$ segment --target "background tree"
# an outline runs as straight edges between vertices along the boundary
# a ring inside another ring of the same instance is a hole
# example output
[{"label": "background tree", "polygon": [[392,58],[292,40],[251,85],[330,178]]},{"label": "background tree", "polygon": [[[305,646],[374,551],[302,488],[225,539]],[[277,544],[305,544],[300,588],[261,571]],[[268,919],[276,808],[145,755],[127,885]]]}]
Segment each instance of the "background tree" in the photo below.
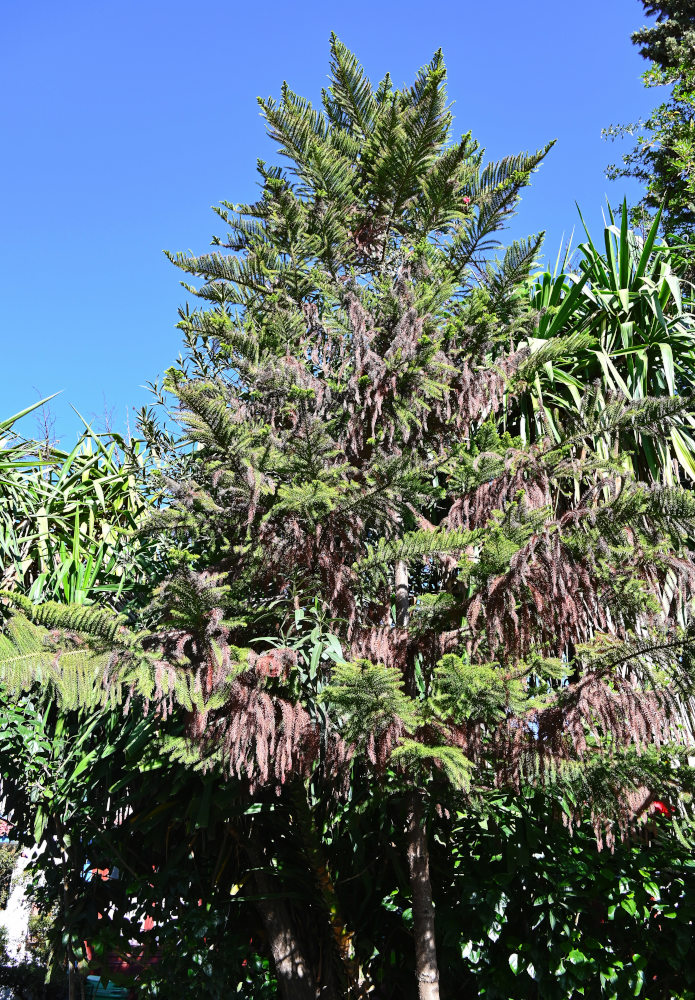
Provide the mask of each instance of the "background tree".
[{"label": "background tree", "polygon": [[[200,384],[174,376],[194,436],[205,446],[211,496],[230,530],[229,499],[240,478],[229,480],[224,504],[221,499],[223,451],[261,420],[265,429],[262,463],[247,449],[239,465],[251,466],[260,510],[264,510],[258,558],[270,547],[275,585],[279,563],[288,575],[284,589],[300,601],[319,593],[333,618],[345,618],[344,639],[368,662],[338,671],[326,696],[344,710],[342,728],[353,713],[373,740],[400,732],[399,760],[417,771],[436,762],[460,783],[467,766],[455,746],[436,745],[437,727],[417,738],[437,702],[416,697],[417,665],[431,684],[444,622],[467,616],[467,602],[440,618],[429,636],[429,659],[403,634],[409,624],[397,588],[410,586],[400,568],[407,558],[473,549],[484,520],[444,540],[420,537],[433,505],[416,473],[437,473],[438,500],[446,510],[446,490],[431,457],[452,461],[446,445],[463,431],[482,425],[495,409],[493,385],[472,401],[445,372],[448,366],[460,373],[470,361],[471,347],[462,330],[471,299],[458,312],[441,289],[469,290],[488,279],[484,294],[490,325],[509,323],[512,266],[522,273],[531,264],[536,243],[516,248],[493,278],[470,248],[480,248],[480,205],[465,219],[479,189],[451,180],[445,190],[460,193],[459,212],[437,215],[438,206],[422,208],[405,199],[391,206],[392,188],[369,187],[383,176],[373,168],[363,140],[379,132],[382,86],[372,93],[353,60],[334,43],[334,93],[324,98],[328,123],[287,89],[280,105],[264,105],[275,135],[295,165],[297,186],[277,170],[260,203],[225,219],[234,226],[226,245],[243,257],[175,258],[182,267],[207,279],[201,295],[226,307],[185,323],[189,331],[217,334],[236,354],[232,384]],[[416,945],[433,940],[426,860],[418,802],[409,806]],[[603,418],[585,410],[580,416],[595,428],[651,426],[647,406],[622,408],[616,401]],[[394,574],[370,580],[373,590],[346,585],[353,559],[373,537],[375,545],[357,567],[394,567]],[[421,993],[435,995],[436,964],[432,948],[417,957]],[[426,203],[440,172],[438,162],[425,161],[421,200]],[[508,364],[520,383],[550,358],[544,354],[522,370],[526,356]],[[599,622],[589,616],[583,636],[568,632],[559,654],[579,638],[590,638]],[[239,330],[223,331],[240,305],[245,309],[244,343]],[[435,99],[436,59],[425,84],[413,91]],[[443,315],[462,339],[455,347],[436,324]],[[397,480],[383,477],[387,455],[403,463]],[[439,578],[440,595],[428,579],[422,597],[450,596],[451,588]],[[577,431],[562,447],[563,458],[588,437]],[[443,416],[438,400],[457,398],[458,410]],[[355,486],[374,504],[367,523]],[[482,367],[496,348],[476,342]],[[468,573],[470,608],[482,602]],[[253,551],[254,529],[248,527],[243,554]],[[629,620],[616,593],[623,637]],[[342,153],[355,133],[352,167]],[[656,407],[662,421],[670,405],[682,412],[682,403]],[[506,633],[506,659],[514,647],[513,633]],[[421,218],[433,227],[422,244]],[[232,573],[247,574],[250,562],[244,559]],[[604,467],[600,481],[610,490],[611,473]],[[335,220],[358,218],[347,232]],[[492,561],[488,571],[496,576],[505,565]],[[378,761],[377,749],[368,743],[364,752]],[[356,400],[360,404],[359,423],[352,416]],[[446,661],[453,674],[465,665]],[[405,699],[397,689],[397,676],[405,686]],[[416,534],[401,536],[414,521]],[[505,691],[503,716],[511,708]],[[439,513],[439,526],[453,527]],[[487,466],[486,482],[497,479]],[[262,258],[266,272],[254,270]],[[507,360],[497,349],[499,367]]]},{"label": "background tree", "polygon": [[642,0],[644,11],[649,16],[656,17],[656,24],[636,30],[632,36],[633,43],[640,46],[640,53],[644,58],[656,63],[666,72],[677,76],[685,65],[695,63],[695,6],[691,0]]},{"label": "background tree", "polygon": [[[449,148],[450,115],[443,90],[444,69],[439,53],[411,88],[395,91],[387,78],[373,93],[351,54],[333,40],[333,88],[324,97],[326,125],[286,88],[281,104],[263,103],[272,131],[286,152],[298,151],[303,159],[296,191],[279,172],[260,168],[265,188],[260,205],[249,208],[250,221],[239,220],[234,239],[242,244],[239,257],[178,261],[188,270],[213,274],[218,267],[229,277],[209,282],[205,294],[219,302],[221,290],[227,308],[185,319],[193,335],[215,333],[230,340],[234,367],[243,373],[243,382],[232,373],[209,387],[212,360],[206,360],[206,382],[172,371],[169,382],[185,406],[192,439],[210,442],[176,490],[181,502],[159,520],[178,523],[185,540],[206,553],[205,559],[224,572],[222,588],[206,572],[184,573],[164,587],[152,611],[171,627],[187,625],[177,645],[203,674],[203,697],[209,697],[221,666],[228,676],[235,649],[217,659],[232,637],[247,641],[260,631],[253,618],[269,617],[266,596],[271,568],[284,558],[293,580],[272,580],[272,592],[290,601],[295,585],[300,603],[311,601],[315,586],[307,586],[318,570],[321,588],[335,589],[331,552],[340,531],[352,531],[357,542],[367,513],[388,524],[392,499],[411,487],[412,473],[398,460],[383,465],[384,441],[369,484],[368,432],[352,399],[355,376],[349,336],[334,335],[336,389],[352,408],[334,429],[357,464],[357,475],[322,458],[329,442],[321,440],[321,414],[310,415],[306,440],[293,432],[293,412],[306,394],[291,373],[308,332],[304,310],[327,282],[327,302],[334,300],[340,322],[359,323],[360,306],[355,296],[352,319],[344,287],[351,274],[389,283],[399,266],[397,255],[438,231],[447,239],[453,268],[471,288],[494,233],[508,215],[541,156],[519,156],[483,169],[480,151],[468,135]],[[301,774],[314,760],[317,723],[296,698],[270,700],[264,689],[277,687],[294,661],[279,657],[251,659],[254,669],[236,684],[217,724],[209,711],[194,713],[198,744],[222,749],[229,767],[252,783],[281,782],[293,770]],[[257,408],[239,442],[224,428],[225,402],[236,383],[244,410],[250,402]],[[403,358],[404,402],[391,389],[387,406],[397,414],[394,432],[412,398],[422,360]],[[307,549],[303,534],[316,516],[331,512],[333,493],[342,501],[317,550]],[[326,608],[333,615],[347,612],[354,633],[358,608],[350,587],[341,586]],[[205,499],[209,487],[225,491],[227,510],[218,518]],[[539,242],[534,240],[524,247],[515,265],[527,274]],[[425,338],[422,359],[438,376],[441,363]],[[289,976],[310,983],[309,964],[293,949],[302,974],[290,967]],[[425,375],[428,396],[440,397],[441,391],[431,376]],[[280,477],[271,495],[262,483],[271,473]],[[329,741],[328,749],[339,762],[341,741]],[[272,437],[280,431],[290,446],[285,453]],[[319,477],[305,497],[307,470]],[[283,731],[294,735],[276,744],[284,753],[270,753]],[[368,490],[365,504],[360,503],[366,464]],[[218,467],[220,435],[224,437],[224,463]],[[241,306],[246,314],[236,331],[233,322]],[[222,601],[226,622],[220,622],[215,604]],[[211,519],[196,517],[200,500]],[[316,186],[304,197],[305,181]],[[276,393],[274,368],[282,379]],[[215,735],[221,724],[228,736]]]},{"label": "background tree", "polygon": [[640,53],[652,63],[643,76],[646,86],[672,85],[670,98],[658,106],[646,121],[622,126],[612,126],[603,132],[607,137],[618,138],[638,133],[637,145],[622,157],[622,166],[613,165],[608,168],[609,178],[634,177],[645,184],[645,195],[633,212],[636,221],[646,213],[648,218],[656,210],[663,209],[662,226],[669,241],[678,247],[684,262],[688,279],[692,282],[694,274],[692,231],[695,223],[695,54],[695,4],[690,0],[665,0],[655,3],[642,0],[646,13],[657,17],[657,24],[637,30],[632,37],[633,43],[640,46]]}]

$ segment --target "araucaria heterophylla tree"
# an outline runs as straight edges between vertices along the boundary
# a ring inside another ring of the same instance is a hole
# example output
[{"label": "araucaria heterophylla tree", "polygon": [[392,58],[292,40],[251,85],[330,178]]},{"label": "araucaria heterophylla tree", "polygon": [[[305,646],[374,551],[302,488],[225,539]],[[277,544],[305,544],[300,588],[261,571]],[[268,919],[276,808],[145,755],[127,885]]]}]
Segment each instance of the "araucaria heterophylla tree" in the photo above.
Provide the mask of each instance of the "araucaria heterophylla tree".
[{"label": "araucaria heterophylla tree", "polygon": [[[634,401],[588,390],[576,412],[529,445],[500,431],[506,404],[552,362],[589,345],[589,335],[568,333],[536,349],[507,347],[531,336],[540,319],[525,291],[541,237],[516,243],[495,262],[496,237],[548,149],[487,164],[470,134],[453,141],[442,56],[438,52],[409,88],[395,89],[388,76],[373,89],[353,55],[332,38],[330,84],[318,109],[283,86],[281,99],[260,104],[286,166],[259,165],[261,196],[255,204],[218,210],[229,231],[210,255],[171,257],[194,280],[201,308],[181,314],[189,354],[165,379],[194,448],[169,476],[170,504],[152,523],[178,537],[180,571],[158,590],[139,630],[104,613],[25,604],[9,625],[4,650],[6,684],[26,685],[40,666],[65,701],[146,698],[162,712],[184,711],[188,735],[172,749],[193,766],[216,768],[257,796],[270,789],[299,798],[294,825],[300,826],[308,790],[340,798],[357,768],[399,809],[412,895],[416,983],[420,1000],[439,997],[434,894],[429,873],[428,821],[437,807],[463,809],[478,789],[537,783],[570,796],[607,843],[626,830],[653,793],[689,781],[683,720],[692,687],[688,639],[693,562],[684,539],[695,519],[695,501],[686,490],[639,483],[623,455],[596,451],[595,442],[629,429],[635,438],[680,426],[689,400],[672,396]],[[310,942],[278,892],[260,888],[267,938],[283,998],[361,996],[366,989],[358,932],[351,944],[327,897],[324,932]],[[302,658],[281,639],[286,610],[319,615],[336,640],[311,632],[329,655]],[[263,848],[251,844],[249,856],[262,872]]]}]

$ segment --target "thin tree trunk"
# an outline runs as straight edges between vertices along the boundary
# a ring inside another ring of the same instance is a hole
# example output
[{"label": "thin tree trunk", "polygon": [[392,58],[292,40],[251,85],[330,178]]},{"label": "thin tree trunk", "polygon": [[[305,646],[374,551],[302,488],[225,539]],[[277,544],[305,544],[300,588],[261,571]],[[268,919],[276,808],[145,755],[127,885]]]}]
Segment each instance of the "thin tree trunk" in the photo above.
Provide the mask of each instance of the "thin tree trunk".
[{"label": "thin tree trunk", "polygon": [[426,824],[423,815],[421,795],[417,789],[413,789],[408,793],[407,842],[407,854],[413,906],[416,970],[419,1000],[439,1000],[439,978],[435,940],[435,918],[429,867],[429,856]]},{"label": "thin tree trunk", "polygon": [[[439,977],[436,950],[434,907],[429,868],[429,856],[427,830],[423,815],[422,798],[419,789],[413,788],[408,792],[407,833],[407,855],[413,907],[416,976],[419,1000],[439,1000]],[[409,590],[408,568],[406,560],[398,560],[395,565],[396,626],[405,628],[408,624]],[[409,688],[414,687],[414,676],[407,679]],[[409,696],[414,696],[414,690],[408,690]]]},{"label": "thin tree trunk", "polygon": [[320,838],[316,830],[302,781],[292,781],[286,787],[286,794],[291,805],[292,819],[311,873],[317,897],[316,928],[317,934],[322,940],[320,970],[317,980],[317,996],[322,1000],[344,1000],[355,971],[350,960],[351,939],[341,918],[338,899],[329,873]]},{"label": "thin tree trunk", "polygon": [[71,909],[72,895],[70,882],[74,869],[72,865],[69,851],[66,847],[62,824],[59,820],[56,820],[57,834],[62,843],[63,879],[63,907],[64,913],[63,920],[65,929],[67,933],[67,942],[66,953],[68,972],[68,1000],[77,1000],[77,983],[75,955],[73,949],[72,925],[68,923],[68,915]]},{"label": "thin tree trunk", "polygon": [[396,623],[398,627],[405,628],[408,626],[409,591],[408,566],[406,560],[398,560],[395,564],[395,597]]},{"label": "thin tree trunk", "polygon": [[316,1000],[316,986],[311,965],[305,955],[287,904],[279,897],[278,888],[268,876],[265,870],[263,856],[256,850],[248,845],[246,852],[254,869],[254,879],[260,899],[255,903],[261,917],[274,963],[279,993],[282,1000]]}]

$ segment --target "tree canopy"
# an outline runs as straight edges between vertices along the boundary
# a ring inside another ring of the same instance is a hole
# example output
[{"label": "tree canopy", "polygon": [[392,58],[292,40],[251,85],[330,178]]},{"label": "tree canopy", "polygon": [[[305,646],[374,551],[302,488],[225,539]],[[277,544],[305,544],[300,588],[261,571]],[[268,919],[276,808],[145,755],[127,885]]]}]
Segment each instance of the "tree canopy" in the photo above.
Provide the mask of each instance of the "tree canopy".
[{"label": "tree canopy", "polygon": [[[137,523],[139,537],[155,537],[162,557],[139,599],[108,605],[45,600],[16,586],[3,594],[11,610],[0,640],[0,670],[8,699],[42,691],[52,710],[75,719],[89,714],[126,773],[114,784],[101,768],[100,803],[115,795],[120,811],[114,824],[135,884],[173,918],[183,895],[211,880],[200,902],[242,894],[284,999],[356,997],[404,983],[389,971],[394,940],[350,909],[339,880],[361,879],[359,842],[387,835],[389,863],[403,874],[391,898],[406,899],[411,972],[405,994],[433,1000],[455,989],[437,954],[450,947],[444,915],[452,912],[437,837],[447,830],[458,851],[481,850],[478,821],[485,812],[498,827],[514,814],[509,797],[542,801],[572,828],[588,819],[600,846],[616,847],[657,799],[690,791],[694,497],[681,483],[676,442],[691,442],[691,326],[665,252],[655,250],[656,227],[642,243],[627,222],[608,230],[605,259],[588,240],[581,277],[533,278],[541,235],[500,247],[500,233],[550,146],[489,163],[469,133],[455,138],[440,51],[407,87],[370,83],[355,56],[333,35],[330,82],[317,109],[285,85],[279,98],[259,102],[282,164],[258,163],[261,196],[251,205],[224,203],[217,213],[228,229],[208,255],[171,254],[198,306],[180,313],[186,353],[164,378],[186,446],[146,420],[165,502]],[[154,732],[147,760],[159,798],[150,811],[130,750]],[[529,951],[516,947],[512,973],[523,967],[543,991],[560,974],[555,963],[537,971]],[[131,837],[137,829],[157,830],[159,840],[139,873]],[[466,940],[469,973],[481,957],[476,926]],[[127,925],[123,893],[111,924],[116,940]],[[76,811],[83,850],[89,851],[89,815]],[[609,970],[616,990],[644,975],[645,960],[628,980]],[[683,339],[676,387],[672,344]],[[175,831],[174,866],[166,870],[170,831]],[[196,878],[180,875],[186,857],[196,862]],[[211,917],[203,936],[226,933]]]}]

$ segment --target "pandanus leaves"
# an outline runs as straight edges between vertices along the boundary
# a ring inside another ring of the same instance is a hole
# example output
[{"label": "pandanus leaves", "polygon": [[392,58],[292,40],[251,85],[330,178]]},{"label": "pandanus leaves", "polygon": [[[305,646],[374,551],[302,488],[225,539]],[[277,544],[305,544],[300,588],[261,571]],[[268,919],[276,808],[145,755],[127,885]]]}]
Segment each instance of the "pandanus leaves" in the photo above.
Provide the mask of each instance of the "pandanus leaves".
[{"label": "pandanus leaves", "polygon": [[[585,225],[586,239],[576,250],[576,270],[537,276],[531,288],[531,304],[537,315],[537,329],[527,344],[535,352],[549,339],[583,331],[592,341],[570,358],[548,363],[537,377],[533,390],[520,400],[518,418],[522,434],[532,436],[549,430],[559,439],[560,429],[576,420],[588,387],[606,400],[617,395],[628,400],[677,395],[687,400],[695,394],[695,314],[693,302],[674,267],[668,245],[657,243],[658,215],[645,237],[628,228],[628,206],[623,203],[619,226],[612,213],[604,230],[604,246],[598,247]],[[657,440],[650,435],[626,432],[619,440],[600,443],[600,450],[622,455],[627,466],[640,476],[667,483],[695,479],[695,418],[688,408],[679,427],[672,428],[669,435]]]}]

